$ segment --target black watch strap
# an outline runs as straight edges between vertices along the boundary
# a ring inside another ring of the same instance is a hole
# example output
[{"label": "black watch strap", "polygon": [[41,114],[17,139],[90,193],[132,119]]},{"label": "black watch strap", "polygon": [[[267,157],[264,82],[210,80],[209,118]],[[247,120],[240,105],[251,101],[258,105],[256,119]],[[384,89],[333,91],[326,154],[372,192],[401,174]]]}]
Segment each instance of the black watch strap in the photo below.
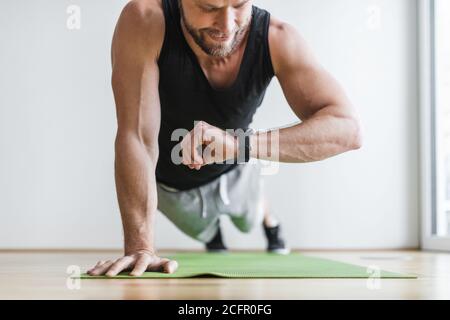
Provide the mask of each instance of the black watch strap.
[{"label": "black watch strap", "polygon": [[254,132],[254,130],[250,128],[245,132],[244,141],[244,162],[247,163],[250,161],[250,156],[251,148],[250,141],[250,137]]}]

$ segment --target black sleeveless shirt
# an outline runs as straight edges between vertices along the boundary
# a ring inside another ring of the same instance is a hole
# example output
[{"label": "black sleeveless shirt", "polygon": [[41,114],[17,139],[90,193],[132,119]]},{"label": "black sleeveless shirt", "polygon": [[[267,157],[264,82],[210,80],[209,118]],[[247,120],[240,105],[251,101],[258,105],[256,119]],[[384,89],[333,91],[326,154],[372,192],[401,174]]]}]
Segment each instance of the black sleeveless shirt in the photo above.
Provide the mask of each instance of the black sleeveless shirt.
[{"label": "black sleeveless shirt", "polygon": [[224,89],[217,90],[212,87],[202,70],[196,56],[187,42],[181,29],[180,14],[177,0],[162,0],[165,19],[165,36],[158,63],[160,73],[159,90],[161,109],[161,123],[159,135],[159,157],[156,169],[156,180],[168,186],[181,190],[186,190],[203,185],[215,179],[221,175],[235,168],[238,164],[212,164],[204,166],[199,170],[193,170],[182,164],[174,164],[171,159],[172,149],[181,142],[182,138],[177,141],[171,141],[173,131],[181,128],[191,131],[194,127],[194,121],[201,120],[224,130],[229,129],[247,129],[251,123],[256,110],[262,103],[266,90],[274,75],[268,44],[268,33],[270,18],[270,14],[266,11],[255,6],[252,7],[252,16],[247,43],[237,78],[231,86]]}]

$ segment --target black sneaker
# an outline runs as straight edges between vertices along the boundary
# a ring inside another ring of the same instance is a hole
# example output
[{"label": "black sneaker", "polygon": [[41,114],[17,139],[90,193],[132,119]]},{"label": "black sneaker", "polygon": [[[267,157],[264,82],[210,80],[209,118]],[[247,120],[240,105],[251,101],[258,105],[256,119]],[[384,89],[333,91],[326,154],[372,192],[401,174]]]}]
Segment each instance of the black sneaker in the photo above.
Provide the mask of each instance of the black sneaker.
[{"label": "black sneaker", "polygon": [[206,250],[211,253],[222,253],[227,251],[227,249],[223,242],[220,225],[217,231],[217,232],[213,238],[210,242],[206,243]]},{"label": "black sneaker", "polygon": [[263,226],[266,237],[268,242],[267,251],[270,253],[283,254],[285,255],[290,253],[290,249],[286,247],[285,241],[282,239],[280,224],[274,227],[266,227],[264,223],[263,222]]}]

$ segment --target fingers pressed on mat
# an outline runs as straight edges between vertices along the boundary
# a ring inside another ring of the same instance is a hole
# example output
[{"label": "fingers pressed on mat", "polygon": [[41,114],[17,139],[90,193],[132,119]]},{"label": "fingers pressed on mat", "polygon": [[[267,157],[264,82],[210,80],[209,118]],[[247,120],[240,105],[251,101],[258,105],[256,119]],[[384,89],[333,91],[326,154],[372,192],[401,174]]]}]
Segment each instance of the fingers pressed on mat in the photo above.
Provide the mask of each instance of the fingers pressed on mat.
[{"label": "fingers pressed on mat", "polygon": [[176,261],[170,260],[166,258],[161,258],[160,260],[156,262],[151,264],[148,269],[149,271],[160,272],[171,273],[175,272],[178,267],[178,263]]},{"label": "fingers pressed on mat", "polygon": [[110,267],[114,262],[109,260],[104,263],[98,266],[92,270],[90,274],[93,275],[97,276],[98,275],[103,275]]},{"label": "fingers pressed on mat", "polygon": [[174,260],[172,260],[165,264],[165,272],[170,273],[174,273],[178,268],[178,262]]},{"label": "fingers pressed on mat", "polygon": [[123,257],[117,260],[109,269],[106,274],[106,276],[115,276],[122,271],[126,269],[133,263],[134,259],[131,257],[126,256],[128,257]]},{"label": "fingers pressed on mat", "polygon": [[98,261],[95,265],[95,266],[87,270],[87,272],[88,274],[100,265],[106,262],[102,260],[100,261]]},{"label": "fingers pressed on mat", "polygon": [[152,259],[149,257],[145,255],[143,256],[141,256],[137,261],[134,268],[130,274],[132,276],[139,276],[143,274],[146,270],[148,266]]}]

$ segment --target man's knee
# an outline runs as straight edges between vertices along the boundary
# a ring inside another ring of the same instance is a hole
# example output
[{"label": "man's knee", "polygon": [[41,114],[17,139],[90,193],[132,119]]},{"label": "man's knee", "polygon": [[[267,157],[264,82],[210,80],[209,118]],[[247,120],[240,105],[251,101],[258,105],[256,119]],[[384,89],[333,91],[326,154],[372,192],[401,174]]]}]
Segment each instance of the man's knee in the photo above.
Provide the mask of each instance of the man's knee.
[{"label": "man's knee", "polygon": [[256,214],[251,214],[247,216],[240,218],[232,218],[232,221],[236,228],[243,233],[249,233],[254,230],[255,227],[260,219],[259,218],[258,214],[254,213]]},{"label": "man's knee", "polygon": [[261,197],[258,201],[248,213],[243,217],[234,219],[234,224],[241,232],[245,233],[249,233],[257,226],[263,223],[265,207],[265,203],[263,198]]}]

